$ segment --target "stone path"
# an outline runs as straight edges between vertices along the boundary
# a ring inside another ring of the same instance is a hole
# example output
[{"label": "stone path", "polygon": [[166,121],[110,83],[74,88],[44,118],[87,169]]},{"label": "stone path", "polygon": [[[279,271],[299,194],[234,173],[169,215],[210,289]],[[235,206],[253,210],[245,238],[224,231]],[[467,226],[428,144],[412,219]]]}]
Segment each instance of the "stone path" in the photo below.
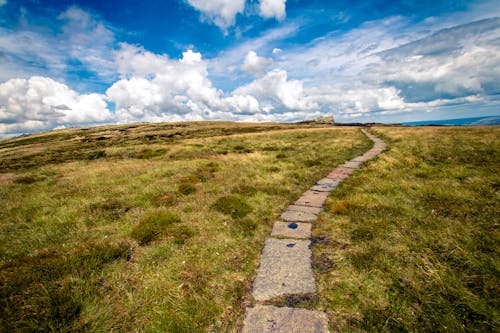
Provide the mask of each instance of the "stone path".
[{"label": "stone path", "polygon": [[316,220],[323,207],[324,202],[332,191],[345,179],[365,162],[381,153],[387,147],[383,141],[363,129],[362,132],[374,142],[374,146],[364,154],[342,164],[306,191],[302,195],[294,204],[289,206],[281,215],[281,220],[275,223],[270,237],[266,238],[261,260],[253,286],[252,295],[254,299],[255,306],[247,308],[244,321],[243,333],[264,333],[269,332],[278,333],[282,332],[293,333],[318,333],[328,332],[328,320],[325,312],[303,309],[265,305],[278,297],[298,295],[310,295],[316,293],[316,287],[311,262],[310,240],[312,225]]}]

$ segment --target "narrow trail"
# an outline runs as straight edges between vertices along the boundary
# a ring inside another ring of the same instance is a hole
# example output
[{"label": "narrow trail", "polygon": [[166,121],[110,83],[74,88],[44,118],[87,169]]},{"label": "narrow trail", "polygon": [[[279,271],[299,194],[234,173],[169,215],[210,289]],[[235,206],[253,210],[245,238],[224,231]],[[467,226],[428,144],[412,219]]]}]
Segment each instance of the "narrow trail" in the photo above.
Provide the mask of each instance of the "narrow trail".
[{"label": "narrow trail", "polygon": [[350,160],[336,168],[324,178],[320,180],[308,190],[282,213],[280,221],[275,222],[270,237],[266,238],[264,247],[261,256],[261,260],[253,286],[252,294],[254,307],[247,308],[245,315],[243,333],[264,333],[268,332],[279,333],[318,333],[328,332],[328,318],[324,312],[290,307],[278,307],[268,304],[280,297],[299,296],[309,296],[316,293],[316,285],[311,264],[311,234],[312,224],[317,220],[318,214],[322,211],[324,202],[332,191],[355,170],[360,168],[361,164],[379,155],[386,147],[384,141],[362,129],[364,134],[374,142],[374,146],[365,153]]}]

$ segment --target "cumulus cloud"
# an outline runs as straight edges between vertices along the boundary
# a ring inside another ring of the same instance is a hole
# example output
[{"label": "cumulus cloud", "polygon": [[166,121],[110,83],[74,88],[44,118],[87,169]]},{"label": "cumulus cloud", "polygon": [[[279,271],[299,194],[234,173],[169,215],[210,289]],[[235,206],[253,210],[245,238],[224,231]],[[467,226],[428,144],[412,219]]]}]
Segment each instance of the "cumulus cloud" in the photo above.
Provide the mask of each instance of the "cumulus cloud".
[{"label": "cumulus cloud", "polygon": [[62,125],[74,125],[92,123],[102,123],[112,119],[112,115],[108,109],[103,95],[97,94],[79,94],[63,84],[46,77],[34,76],[28,79],[12,79],[0,85],[0,133],[7,134],[16,134],[38,130],[50,129]]},{"label": "cumulus cloud", "polygon": [[[184,52],[181,59],[171,59],[167,56],[154,54],[136,46],[123,44],[117,55],[121,79],[110,87],[106,92],[107,98],[115,104],[117,119],[121,122],[140,121],[164,121],[196,119],[273,120],[282,119],[285,113],[312,110],[319,106],[304,94],[303,82],[297,80],[289,80],[286,71],[280,70],[271,71],[250,83],[235,90],[227,96],[220,90],[216,89],[208,77],[207,63],[200,54],[191,50]],[[270,114],[281,114],[273,118]]]},{"label": "cumulus cloud", "polygon": [[233,25],[234,25],[236,18],[236,14],[243,13],[245,5],[245,0],[212,0],[208,1],[204,0],[186,0],[190,5],[202,13],[204,18],[212,22],[216,25],[224,30]]},{"label": "cumulus cloud", "polygon": [[194,112],[199,118],[206,112],[217,106],[221,92],[214,88],[207,76],[207,65],[199,53],[190,50],[183,53],[183,58],[179,60],[170,59],[167,55],[158,55],[147,51],[142,48],[122,43],[121,48],[117,53],[117,61],[121,79],[112,85],[106,92],[109,99],[115,103],[117,115],[121,121],[129,121],[143,119],[151,121],[157,121],[168,118],[169,114],[180,114]]},{"label": "cumulus cloud", "polygon": [[224,97],[222,92],[214,87],[208,77],[207,63],[202,57],[200,53],[189,50],[183,53],[183,57],[179,60],[171,59],[165,55],[159,55],[149,52],[142,48],[122,43],[121,48],[117,53],[117,62],[122,79],[113,84],[106,92],[108,99],[115,103],[117,119],[121,122],[139,121],[163,121],[213,119],[237,119],[236,114],[254,114],[260,112],[259,103],[255,97],[244,94],[240,94]]},{"label": "cumulus cloud", "polygon": [[286,0],[260,0],[259,7],[259,13],[263,18],[269,18],[273,17],[278,20],[282,20],[286,15]]},{"label": "cumulus cloud", "polygon": [[318,105],[307,96],[304,93],[303,83],[299,80],[288,80],[287,72],[283,70],[272,70],[262,77],[248,84],[238,88],[232,93],[236,95],[249,95],[254,97],[268,106],[268,110],[274,110],[279,113],[288,110],[312,110],[318,108]]},{"label": "cumulus cloud", "polygon": [[255,76],[258,76],[263,74],[265,68],[272,63],[272,59],[267,58],[258,56],[255,51],[249,51],[245,57],[241,69],[248,74]]}]

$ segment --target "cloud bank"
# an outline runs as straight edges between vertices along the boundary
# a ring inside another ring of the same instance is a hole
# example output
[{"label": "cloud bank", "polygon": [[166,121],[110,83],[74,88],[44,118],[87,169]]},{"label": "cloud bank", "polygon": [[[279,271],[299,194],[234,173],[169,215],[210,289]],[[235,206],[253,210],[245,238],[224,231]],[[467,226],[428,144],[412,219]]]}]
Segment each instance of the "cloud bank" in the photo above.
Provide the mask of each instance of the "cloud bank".
[{"label": "cloud bank", "polygon": [[[365,23],[345,33],[329,33],[308,43],[284,48],[282,42],[300,31],[298,24],[284,24],[252,39],[244,40],[210,60],[191,47],[178,58],[152,52],[141,46],[116,42],[114,34],[98,17],[75,7],[71,7],[56,17],[61,27],[52,35],[24,29],[9,31],[3,29],[0,35],[0,51],[4,60],[0,65],[0,137],[66,126],[112,123],[194,120],[292,121],[332,114],[339,120],[374,121],[449,108],[492,109],[499,106],[500,80],[500,18],[490,18],[454,26],[421,22],[421,26],[411,25],[406,17],[394,17]],[[74,71],[84,71],[87,75],[108,83],[100,94],[90,92],[82,93],[77,82],[62,74]],[[241,7],[231,7],[226,25]],[[223,78],[230,83],[222,90],[216,81]]]},{"label": "cloud bank", "polygon": [[104,96],[99,94],[79,94],[64,85],[49,78],[35,76],[28,79],[12,79],[0,85],[0,133],[4,134],[26,132],[37,130],[51,129],[63,125],[75,126],[76,125],[101,123],[112,120],[113,116],[109,110]]}]

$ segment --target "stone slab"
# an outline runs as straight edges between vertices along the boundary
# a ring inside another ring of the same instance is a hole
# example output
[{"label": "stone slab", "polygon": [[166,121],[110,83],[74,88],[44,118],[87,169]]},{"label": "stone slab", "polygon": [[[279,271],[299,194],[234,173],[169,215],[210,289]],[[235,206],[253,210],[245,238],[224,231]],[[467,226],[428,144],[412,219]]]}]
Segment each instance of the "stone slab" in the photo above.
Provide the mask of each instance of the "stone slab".
[{"label": "stone slab", "polygon": [[311,223],[289,222],[282,222],[278,221],[274,223],[274,224],[271,236],[276,237],[282,237],[302,239],[306,239],[310,238],[311,234],[311,227],[312,227]]},{"label": "stone slab", "polygon": [[319,214],[322,210],[322,208],[318,207],[305,206],[301,205],[289,205],[286,210],[297,211],[299,211],[314,214]]},{"label": "stone slab", "polygon": [[328,192],[322,192],[307,190],[302,195],[294,204],[296,205],[300,205],[316,207],[323,207],[323,205],[325,201],[329,194]]},{"label": "stone slab", "polygon": [[285,221],[296,222],[313,222],[317,219],[317,215],[310,213],[298,211],[290,210],[286,210],[281,214],[281,218]]},{"label": "stone slab", "polygon": [[335,171],[333,171],[327,175],[327,178],[336,179],[341,181],[349,177],[349,174],[342,173],[334,170]]},{"label": "stone slab", "polygon": [[310,189],[312,191],[326,192],[330,192],[336,188],[338,186],[336,185],[334,186],[326,184],[315,184],[317,185],[313,185]]},{"label": "stone slab", "polygon": [[258,305],[252,308],[247,308],[244,321],[243,333],[325,333],[329,332],[328,327],[328,317],[324,312],[295,308],[267,306]]},{"label": "stone slab", "polygon": [[260,265],[257,271],[257,275],[253,287],[252,295],[258,301],[264,301],[287,294],[295,294],[312,293],[316,292],[315,282],[311,265],[311,259],[310,240],[284,239],[266,238],[265,245],[262,252]]},{"label": "stone slab", "polygon": [[357,157],[356,157],[350,160],[352,162],[358,162],[362,163],[368,160],[369,159],[363,156],[359,156]]},{"label": "stone slab", "polygon": [[328,178],[326,177],[317,182],[316,185],[328,185],[332,187],[333,188],[337,187],[340,184],[341,180],[341,179]]},{"label": "stone slab", "polygon": [[358,162],[348,161],[341,165],[341,167],[344,167],[354,169],[359,169],[361,164],[362,163]]}]

